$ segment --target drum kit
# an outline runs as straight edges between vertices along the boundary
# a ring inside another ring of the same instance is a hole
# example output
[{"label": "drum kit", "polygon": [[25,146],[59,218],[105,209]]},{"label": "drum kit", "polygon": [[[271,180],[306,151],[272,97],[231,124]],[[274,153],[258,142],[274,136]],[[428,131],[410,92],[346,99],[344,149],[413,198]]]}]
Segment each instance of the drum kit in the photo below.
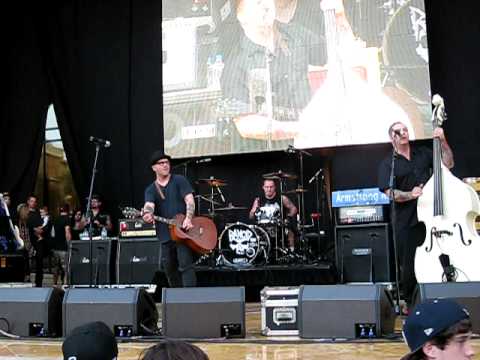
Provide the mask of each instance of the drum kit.
[{"label": "drum kit", "polygon": [[[207,194],[195,196],[198,204],[197,208],[200,214],[202,202],[208,203],[208,213],[201,215],[211,217],[220,229],[217,248],[213,254],[216,266],[229,266],[237,268],[262,265],[279,264],[304,263],[310,260],[308,248],[303,236],[304,229],[313,228],[313,224],[307,226],[301,221],[303,214],[301,209],[296,219],[286,218],[283,203],[277,207],[269,206],[259,207],[255,213],[255,224],[249,224],[239,220],[249,208],[244,206],[238,206],[228,202],[221,189],[228,185],[226,181],[213,177],[198,180],[197,185],[206,185],[210,188]],[[278,193],[281,199],[283,195],[295,195],[298,204],[303,203],[303,196],[308,190],[298,187],[287,191],[287,181],[296,180],[298,176],[281,171],[263,174],[263,178],[274,180],[279,184]],[[291,250],[286,242],[287,235],[297,237],[295,250]]]}]

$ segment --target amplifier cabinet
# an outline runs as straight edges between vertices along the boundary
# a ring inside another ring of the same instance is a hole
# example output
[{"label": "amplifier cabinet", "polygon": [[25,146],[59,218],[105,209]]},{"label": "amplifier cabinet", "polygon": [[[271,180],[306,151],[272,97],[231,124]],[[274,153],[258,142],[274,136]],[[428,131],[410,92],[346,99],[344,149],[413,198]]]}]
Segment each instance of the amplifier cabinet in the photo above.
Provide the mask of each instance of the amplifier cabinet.
[{"label": "amplifier cabinet", "polygon": [[118,284],[124,284],[147,285],[153,284],[153,279],[156,271],[160,270],[161,250],[161,245],[157,238],[136,238],[134,239],[121,239],[118,243],[118,252],[116,269]]},{"label": "amplifier cabinet", "polygon": [[[92,285],[110,285],[116,283],[115,272],[115,265],[117,249],[117,238],[110,238],[105,240],[92,240]],[[90,241],[86,240],[74,240],[69,242],[68,248],[69,256],[68,266],[69,282],[70,285],[90,285],[90,262],[89,253]]]},{"label": "amplifier cabinet", "polygon": [[284,335],[299,335],[298,324],[298,303],[299,287],[264,287],[261,292],[261,314],[262,334],[267,336]]},{"label": "amplifier cabinet", "polygon": [[381,223],[377,224],[349,225],[337,225],[335,233],[336,260],[336,264],[340,282],[392,282],[394,273],[394,259],[393,246],[390,239],[390,232],[388,223]]}]

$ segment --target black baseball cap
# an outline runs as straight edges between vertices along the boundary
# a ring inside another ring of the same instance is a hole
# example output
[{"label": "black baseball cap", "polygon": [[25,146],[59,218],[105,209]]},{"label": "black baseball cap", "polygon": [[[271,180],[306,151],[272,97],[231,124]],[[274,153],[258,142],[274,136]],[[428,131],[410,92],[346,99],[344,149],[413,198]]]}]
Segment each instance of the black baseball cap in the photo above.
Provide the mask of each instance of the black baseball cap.
[{"label": "black baseball cap", "polygon": [[418,304],[409,315],[405,321],[403,327],[403,336],[411,352],[402,358],[402,360],[407,360],[424,345],[438,334],[464,319],[468,319],[470,316],[468,311],[457,303],[448,299],[434,299]]},{"label": "black baseball cap", "polygon": [[118,350],[117,342],[113,333],[105,323],[98,321],[96,322],[91,322],[80,326],[72,330],[63,343],[62,348],[63,356],[64,360],[117,360]]},{"label": "black baseball cap", "polygon": [[165,154],[163,150],[157,150],[151,155],[150,164],[152,167],[158,161],[164,159],[168,159],[170,162],[172,157],[166,154]]}]

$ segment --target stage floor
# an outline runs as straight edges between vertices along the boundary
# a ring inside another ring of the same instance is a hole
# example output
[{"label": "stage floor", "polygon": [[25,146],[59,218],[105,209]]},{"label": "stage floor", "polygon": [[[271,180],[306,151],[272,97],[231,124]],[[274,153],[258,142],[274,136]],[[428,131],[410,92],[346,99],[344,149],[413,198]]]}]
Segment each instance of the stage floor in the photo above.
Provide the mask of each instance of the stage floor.
[{"label": "stage floor", "polygon": [[[264,337],[261,333],[260,303],[248,303],[246,317],[247,334],[246,339],[201,341],[195,343],[208,354],[209,358],[213,360],[230,360],[234,359],[251,360],[306,360],[315,359],[368,360],[385,359],[397,360],[408,351],[400,336],[401,319],[397,317],[396,328],[397,332],[395,338],[344,342],[304,340],[294,336],[282,337]],[[37,359],[62,359],[61,347],[62,339],[47,340],[39,339],[18,340],[0,339],[0,360],[20,358],[24,360]],[[119,360],[132,360],[137,359],[142,350],[154,344],[158,339],[134,339],[119,343]],[[473,339],[473,345],[477,355],[474,359],[480,359],[480,338]]]}]

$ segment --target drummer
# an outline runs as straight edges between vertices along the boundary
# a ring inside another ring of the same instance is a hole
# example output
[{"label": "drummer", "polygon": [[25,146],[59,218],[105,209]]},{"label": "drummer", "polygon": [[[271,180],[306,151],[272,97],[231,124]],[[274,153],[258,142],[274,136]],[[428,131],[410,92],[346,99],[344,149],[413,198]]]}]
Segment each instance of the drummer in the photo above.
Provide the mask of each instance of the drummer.
[{"label": "drummer", "polygon": [[[259,224],[263,224],[267,223],[272,224],[276,223],[280,218],[281,211],[280,204],[280,195],[277,193],[275,179],[263,179],[263,193],[260,197],[256,197],[249,213],[249,218],[253,220],[256,216],[256,219]],[[290,224],[293,225],[295,216],[298,212],[297,208],[287,196],[283,195],[281,197],[283,206],[287,217],[291,219]],[[289,247],[292,252],[294,249],[294,234],[291,228],[289,229],[287,238]]]}]

